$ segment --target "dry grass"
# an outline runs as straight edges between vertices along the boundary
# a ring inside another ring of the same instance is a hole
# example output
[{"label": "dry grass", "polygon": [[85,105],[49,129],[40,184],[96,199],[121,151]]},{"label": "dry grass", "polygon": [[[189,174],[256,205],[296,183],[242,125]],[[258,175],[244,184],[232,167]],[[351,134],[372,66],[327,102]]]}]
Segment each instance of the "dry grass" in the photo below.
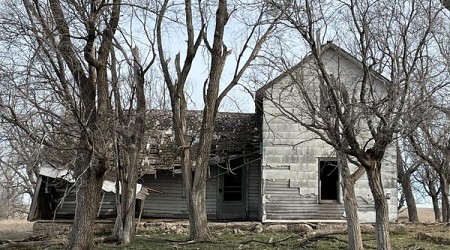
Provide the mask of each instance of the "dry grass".
[{"label": "dry grass", "polygon": [[[434,217],[434,213],[433,208],[417,208],[418,210],[419,221],[423,223],[431,223],[435,222]],[[406,208],[404,209],[403,209],[399,215],[398,220],[400,222],[408,222],[408,212]]]},{"label": "dry grass", "polygon": [[[149,233],[139,232],[135,243],[132,247],[136,249],[145,249],[150,245],[158,249],[173,249],[174,247],[178,249],[236,249],[240,248],[244,249],[288,249],[299,248],[299,240],[301,240],[300,235],[295,235],[291,232],[278,233],[264,232],[261,234],[256,234],[252,232],[246,232],[235,234],[229,230],[213,229],[214,241],[209,243],[203,243],[184,245],[179,244],[176,242],[186,240],[188,232],[179,234],[172,234],[165,230]],[[443,224],[411,224],[392,224],[390,229],[394,249],[435,249],[440,250],[450,246],[435,244],[417,239],[418,232],[427,233],[431,235],[450,239],[450,232],[448,227]],[[5,240],[20,240],[32,236],[33,232],[33,223],[22,220],[0,220],[0,241]],[[338,234],[336,239],[320,240],[308,246],[312,249],[329,249],[346,248],[346,234]],[[33,243],[36,246],[28,246],[27,249],[43,248],[54,249],[60,249],[67,243],[65,237],[56,239],[48,238],[42,241]],[[434,222],[434,214],[432,209],[424,208],[419,208],[419,218],[421,222],[426,223]],[[372,248],[375,248],[375,235],[370,231],[364,234],[365,244]],[[123,246],[117,246],[109,244],[102,244],[97,247],[100,249],[123,249]],[[402,211],[398,218],[400,223],[407,221],[407,211]],[[289,237],[289,239],[276,244],[268,243]],[[9,248],[9,245],[3,245],[5,247]]]},{"label": "dry grass", "polygon": [[32,234],[33,223],[23,219],[21,220],[0,220],[0,240],[13,240],[22,239],[31,236]]}]

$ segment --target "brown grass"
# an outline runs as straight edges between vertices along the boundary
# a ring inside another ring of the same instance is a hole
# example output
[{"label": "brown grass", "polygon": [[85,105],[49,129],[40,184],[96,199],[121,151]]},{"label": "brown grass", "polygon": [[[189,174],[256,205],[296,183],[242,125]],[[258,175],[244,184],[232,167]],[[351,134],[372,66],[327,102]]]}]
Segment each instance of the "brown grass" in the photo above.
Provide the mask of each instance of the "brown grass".
[{"label": "brown grass", "polygon": [[25,220],[0,220],[0,240],[16,240],[25,238],[31,236],[32,234],[33,223]]},{"label": "brown grass", "polygon": [[[432,208],[416,208],[418,209],[419,221],[423,223],[431,223],[435,222],[434,217],[434,212]],[[404,208],[400,213],[398,219],[399,222],[408,222],[408,212],[406,208]]]}]

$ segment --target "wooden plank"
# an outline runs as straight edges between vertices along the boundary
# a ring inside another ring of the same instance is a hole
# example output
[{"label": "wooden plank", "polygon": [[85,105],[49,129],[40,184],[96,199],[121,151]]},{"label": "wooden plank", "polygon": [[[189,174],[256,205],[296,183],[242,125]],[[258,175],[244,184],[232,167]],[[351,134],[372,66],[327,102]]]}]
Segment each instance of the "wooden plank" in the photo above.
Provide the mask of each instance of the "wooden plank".
[{"label": "wooden plank", "polygon": [[40,195],[40,190],[42,182],[42,177],[40,174],[36,185],[36,187],[35,192],[33,196],[31,205],[30,209],[30,213],[28,215],[27,220],[29,221],[33,221],[35,218],[36,210]]}]

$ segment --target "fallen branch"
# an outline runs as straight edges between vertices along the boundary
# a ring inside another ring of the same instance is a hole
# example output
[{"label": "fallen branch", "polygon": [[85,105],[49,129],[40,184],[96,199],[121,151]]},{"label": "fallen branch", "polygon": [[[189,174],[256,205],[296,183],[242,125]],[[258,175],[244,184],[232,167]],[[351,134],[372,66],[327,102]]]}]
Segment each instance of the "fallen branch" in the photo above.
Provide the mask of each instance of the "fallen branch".
[{"label": "fallen branch", "polygon": [[[51,244],[47,241],[31,241],[25,242],[9,241],[9,242],[1,244],[0,247],[0,249],[22,248],[26,248],[31,249],[45,246],[49,246]],[[5,242],[7,241],[2,241]]]},{"label": "fallen branch", "polygon": [[185,245],[197,243],[196,242],[195,240],[190,240],[188,241],[177,243],[177,245]]},{"label": "fallen branch", "polygon": [[271,238],[268,242],[255,239],[252,239],[241,242],[240,244],[247,244],[253,242],[264,244],[275,245],[278,243],[285,241],[294,237],[298,235],[296,235],[294,234],[279,240],[273,241],[273,238]]},{"label": "fallen branch", "polygon": [[418,232],[417,237],[418,240],[432,242],[436,244],[450,245],[450,239],[448,238],[438,236],[434,236],[426,233]]},{"label": "fallen branch", "polygon": [[94,243],[96,244],[105,243],[116,243],[118,242],[118,238],[115,236],[106,236],[102,237],[98,237],[94,239]]},{"label": "fallen branch", "polygon": [[[344,243],[348,245],[348,241],[343,239],[339,239],[338,235],[342,235],[348,233],[345,231],[341,232],[335,232],[319,234],[314,234],[307,236],[299,242],[298,246],[301,248],[306,248],[307,245],[311,243],[316,242],[320,240],[329,240],[338,241]],[[374,247],[364,244],[363,243],[364,248],[370,248],[375,249]]]}]

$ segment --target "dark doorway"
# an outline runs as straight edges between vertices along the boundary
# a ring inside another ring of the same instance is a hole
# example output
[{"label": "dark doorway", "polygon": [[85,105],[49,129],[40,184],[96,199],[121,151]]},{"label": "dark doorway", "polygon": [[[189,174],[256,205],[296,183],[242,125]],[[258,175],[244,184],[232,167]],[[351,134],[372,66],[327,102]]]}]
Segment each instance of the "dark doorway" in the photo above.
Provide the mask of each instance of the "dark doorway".
[{"label": "dark doorway", "polygon": [[224,175],[223,192],[223,201],[242,201],[242,168],[240,168],[233,171],[234,172],[233,174],[229,173]]},{"label": "dark doorway", "polygon": [[246,199],[246,183],[247,167],[245,166],[243,157],[238,159],[230,160],[227,164],[223,164],[220,170],[221,175],[219,179],[219,191],[217,209],[218,219],[231,220],[229,219],[238,220],[244,220],[247,218]]},{"label": "dark doorway", "polygon": [[320,200],[321,202],[334,201],[338,201],[339,197],[339,170],[338,165],[336,160],[319,160],[319,179],[320,183],[319,188]]}]

